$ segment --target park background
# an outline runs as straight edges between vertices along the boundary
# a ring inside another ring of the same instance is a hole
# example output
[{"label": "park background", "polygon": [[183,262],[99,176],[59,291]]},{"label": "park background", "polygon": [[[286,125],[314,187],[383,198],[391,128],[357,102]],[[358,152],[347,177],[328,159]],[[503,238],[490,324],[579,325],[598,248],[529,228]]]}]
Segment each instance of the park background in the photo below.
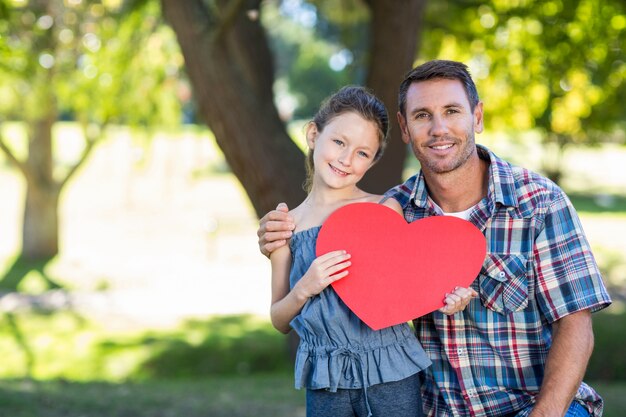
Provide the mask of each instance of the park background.
[{"label": "park background", "polygon": [[[578,211],[615,304],[593,317],[597,344],[585,378],[607,399],[605,416],[617,417],[626,409],[626,311],[626,107],[625,4],[618,0],[363,1],[359,0],[174,1],[0,0],[0,358],[0,416],[304,416],[304,394],[293,389],[289,341],[269,325],[269,262],[257,251],[257,218],[282,200],[293,206],[303,198],[304,163],[302,127],[324,97],[346,83],[369,85],[395,113],[397,88],[404,73],[414,65],[433,58],[467,61],[485,105],[487,130],[476,139],[510,161],[548,175],[566,190]],[[394,123],[389,151],[363,187],[380,193],[420,168],[401,143]]]}]

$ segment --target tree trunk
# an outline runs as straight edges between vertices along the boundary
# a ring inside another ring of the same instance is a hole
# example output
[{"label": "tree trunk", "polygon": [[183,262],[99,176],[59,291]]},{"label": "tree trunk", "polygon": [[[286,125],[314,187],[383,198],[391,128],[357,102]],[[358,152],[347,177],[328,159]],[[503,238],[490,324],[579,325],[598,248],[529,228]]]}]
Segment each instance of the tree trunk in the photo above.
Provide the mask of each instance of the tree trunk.
[{"label": "tree trunk", "polygon": [[391,130],[388,145],[383,157],[365,176],[360,184],[365,190],[375,193],[382,193],[402,181],[402,173],[407,153],[407,146],[402,142],[396,116],[398,109],[397,103],[398,89],[405,75],[413,66],[414,58],[417,54],[422,23],[426,0],[371,0],[369,2],[372,17],[371,24],[372,40],[367,84],[384,102],[389,112]]},{"label": "tree trunk", "polygon": [[[211,129],[234,174],[242,184],[259,217],[275,207],[278,202],[285,201],[292,208],[306,197],[302,187],[305,175],[303,154],[291,140],[273,103],[272,89],[274,80],[271,55],[264,31],[257,18],[248,18],[247,10],[259,11],[260,1],[233,0],[216,2],[210,11],[202,0],[161,0],[164,16],[176,33],[201,116]],[[372,13],[371,33],[372,39],[367,85],[384,101],[390,113],[390,124],[393,128],[386,154],[362,183],[367,191],[381,193],[401,181],[406,149],[401,140],[395,117],[398,87],[404,75],[412,66],[426,0],[369,0]],[[292,356],[297,345],[297,335],[292,331],[288,339]]]},{"label": "tree trunk", "polygon": [[175,31],[184,56],[187,70],[201,115],[213,132],[217,142],[234,174],[242,184],[257,214],[261,216],[284,200],[292,208],[306,197],[302,187],[305,178],[304,155],[290,139],[274,105],[272,89],[274,78],[271,56],[264,32],[258,19],[249,18],[245,11],[259,8],[259,1],[246,2],[246,10],[240,10],[229,20],[227,6],[235,7],[236,1],[221,3],[220,19],[199,0],[162,0],[163,14]]},{"label": "tree trunk", "polygon": [[61,187],[54,181],[52,165],[52,128],[55,118],[54,112],[46,117],[32,123],[29,144],[29,155],[26,163],[30,174],[26,178],[26,197],[24,209],[22,257],[27,260],[48,259],[54,256],[58,253],[59,246],[58,206]]},{"label": "tree trunk", "polygon": [[23,258],[29,260],[48,259],[53,257],[57,254],[59,249],[58,242],[58,205],[59,195],[56,190],[27,184],[26,198],[24,212],[23,239],[23,245],[22,254]]},{"label": "tree trunk", "polygon": [[[228,2],[216,2],[215,8],[209,9],[202,0],[162,0],[163,14],[176,33],[201,116],[213,131],[216,140],[235,176],[239,179],[259,216],[274,208],[279,201],[286,201],[291,208],[302,201],[305,195],[301,187],[305,176],[303,153],[290,139],[273,103],[272,89],[274,78],[271,56],[265,34],[258,18],[250,17],[259,10],[260,1],[235,0]],[[401,140],[396,121],[398,87],[404,75],[412,66],[417,47],[423,12],[426,0],[371,0],[372,21],[371,25],[372,41],[367,83],[389,108],[392,131],[386,154],[361,183],[367,191],[381,193],[402,181],[402,171],[407,150]]]}]

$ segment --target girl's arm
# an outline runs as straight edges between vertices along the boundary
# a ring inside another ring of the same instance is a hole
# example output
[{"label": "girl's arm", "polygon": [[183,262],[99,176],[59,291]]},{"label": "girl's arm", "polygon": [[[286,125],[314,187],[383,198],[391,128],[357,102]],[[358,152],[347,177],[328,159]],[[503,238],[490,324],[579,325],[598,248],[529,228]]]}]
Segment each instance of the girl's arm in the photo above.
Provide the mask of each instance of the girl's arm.
[{"label": "girl's arm", "polygon": [[333,251],[319,257],[314,260],[306,273],[290,291],[289,281],[291,258],[291,253],[288,246],[283,246],[271,253],[270,257],[272,269],[272,297],[270,313],[272,323],[276,329],[285,334],[291,330],[290,322],[300,311],[309,298],[318,294],[333,282],[344,277],[349,273],[346,269],[350,264],[348,260],[350,256],[343,251]]},{"label": "girl's arm", "polygon": [[285,334],[291,330],[289,323],[295,314],[289,318],[289,313],[285,314],[284,300],[289,293],[289,279],[291,259],[291,253],[287,244],[277,249],[270,254],[270,258],[272,271],[271,292],[271,303],[270,314],[272,323],[276,329]]}]

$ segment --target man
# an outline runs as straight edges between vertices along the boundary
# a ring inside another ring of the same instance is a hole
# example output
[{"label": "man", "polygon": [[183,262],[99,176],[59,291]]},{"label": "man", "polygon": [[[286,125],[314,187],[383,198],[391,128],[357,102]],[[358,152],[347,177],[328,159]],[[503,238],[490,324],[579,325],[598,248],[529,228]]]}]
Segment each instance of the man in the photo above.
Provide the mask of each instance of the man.
[{"label": "man", "polygon": [[[425,413],[431,416],[601,416],[603,404],[597,393],[582,381],[593,346],[591,313],[607,306],[611,303],[575,210],[562,190],[544,177],[507,163],[484,147],[475,145],[474,135],[483,131],[483,106],[466,66],[458,62],[437,60],[426,63],[412,70],[400,86],[398,120],[404,142],[410,145],[422,168],[419,173],[385,195],[400,201],[408,222],[434,215],[452,215],[467,219],[485,234],[488,252],[482,270],[472,286],[480,294],[461,312],[449,317],[436,311],[414,321],[418,336],[434,365],[425,373],[422,390]],[[259,233],[261,250],[266,254],[285,242],[294,226],[283,204],[262,218]]]}]

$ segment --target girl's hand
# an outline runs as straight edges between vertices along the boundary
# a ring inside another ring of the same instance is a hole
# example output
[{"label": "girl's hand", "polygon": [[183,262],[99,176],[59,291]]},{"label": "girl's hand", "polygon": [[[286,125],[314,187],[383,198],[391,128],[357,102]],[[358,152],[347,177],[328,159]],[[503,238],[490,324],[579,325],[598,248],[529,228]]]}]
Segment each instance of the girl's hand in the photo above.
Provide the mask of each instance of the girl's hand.
[{"label": "girl's hand", "polygon": [[445,306],[439,309],[440,312],[447,315],[451,315],[463,310],[469,303],[472,299],[478,296],[478,293],[474,290],[470,288],[456,287],[452,293],[446,295],[444,300]]},{"label": "girl's hand", "polygon": [[351,265],[349,254],[342,250],[337,250],[320,256],[314,260],[306,273],[298,282],[293,289],[300,299],[307,299],[322,292],[328,285],[348,275],[347,267]]}]

